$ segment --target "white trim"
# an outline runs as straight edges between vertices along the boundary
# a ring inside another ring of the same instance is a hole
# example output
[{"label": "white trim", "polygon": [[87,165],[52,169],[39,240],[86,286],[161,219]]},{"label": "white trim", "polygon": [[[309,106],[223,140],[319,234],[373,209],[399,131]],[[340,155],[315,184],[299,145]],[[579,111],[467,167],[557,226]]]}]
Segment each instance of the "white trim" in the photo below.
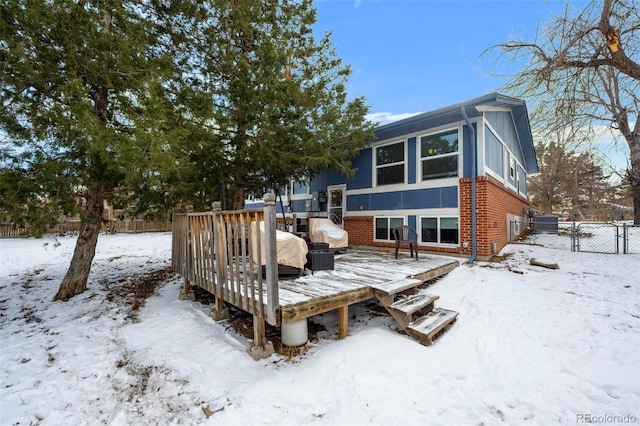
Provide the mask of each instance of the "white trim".
[{"label": "white trim", "polygon": [[[516,167],[516,172],[520,166],[524,171],[525,169],[518,160],[518,159],[509,148],[502,138],[498,133],[491,125],[488,121],[485,122],[487,127],[502,146],[503,150],[503,176],[498,176],[496,172],[489,168],[486,163],[486,159],[483,155],[483,168],[487,174],[499,180],[506,187],[512,190],[518,194],[521,194],[517,185],[517,179],[515,179],[516,187],[515,187],[509,182],[510,170],[510,160],[514,159]],[[527,175],[525,170],[525,179]]]},{"label": "white trim", "polygon": [[[406,140],[420,136],[425,134],[425,130],[435,133],[441,132],[443,130],[447,129],[451,129],[455,127],[464,127],[467,123],[463,120],[459,120],[454,122],[450,122],[444,125],[427,129],[423,129],[413,132],[401,135]],[[364,149],[380,144],[384,144],[389,143],[401,140],[397,137],[380,140],[374,143],[369,145]],[[473,122],[477,119],[475,118],[471,120]]]},{"label": "white trim", "polygon": [[500,182],[500,183],[505,184],[505,180],[504,177],[501,176],[485,165],[485,167],[484,167],[486,175],[494,178]]},{"label": "white trim", "polygon": [[476,149],[476,176],[485,176],[485,171],[486,161],[485,157],[486,145],[485,122],[487,121],[483,113],[480,119],[476,121],[476,136],[477,140]]},{"label": "white trim", "polygon": [[[394,240],[391,235],[391,228],[389,223],[391,219],[402,219],[402,224],[405,225],[407,224],[407,217],[396,214],[392,216],[380,215],[373,215],[373,242],[393,242]],[[376,219],[388,218],[387,223],[387,228],[389,235],[389,239],[376,239]]]},{"label": "white trim", "polygon": [[377,210],[349,211],[345,212],[345,218],[352,217],[394,217],[399,215],[407,217],[412,216],[428,215],[429,217],[436,216],[446,216],[451,217],[459,215],[459,208],[439,208],[437,209],[427,209],[405,210]]},{"label": "white trim", "polygon": [[[460,220],[459,213],[455,215],[420,215],[416,217],[416,224],[418,236],[418,245],[426,247],[435,247],[456,248],[460,247],[460,240],[461,236],[460,225]],[[441,227],[440,226],[440,220],[444,218],[446,219],[448,218],[457,219],[458,225],[457,232],[458,230],[458,243],[443,243],[439,242],[440,240]],[[437,219],[437,238],[438,242],[422,242],[422,219]]]},{"label": "white trim", "polygon": [[[444,179],[455,179],[459,180],[463,174],[463,157],[464,137],[463,126],[457,125],[453,126],[449,125],[447,126],[441,126],[439,130],[429,129],[429,132],[421,133],[415,136],[416,142],[416,174],[415,179],[416,183],[436,182],[441,184],[437,186],[442,186],[441,183]],[[442,133],[451,132],[449,131],[457,131],[458,137],[458,144],[457,151],[449,153],[426,157],[422,157],[421,152],[421,138]],[[422,178],[423,174],[422,169],[424,160],[434,159],[447,157],[457,155],[458,159],[457,175],[453,177],[435,178],[424,180]]]},{"label": "white trim", "polygon": [[488,105],[480,105],[475,107],[477,111],[484,113],[485,112],[510,112],[513,110],[509,107],[490,106]]},{"label": "white trim", "polygon": [[[396,185],[407,185],[408,167],[408,138],[400,139],[395,138],[389,142],[375,143],[371,145],[372,153],[372,187],[376,187],[380,186],[386,188]],[[377,148],[396,144],[401,142],[403,145],[403,161],[394,163],[387,164],[380,166],[377,165]],[[403,182],[396,184],[379,185],[377,181],[377,173],[378,167],[387,167],[396,165],[403,164]]]},{"label": "white trim", "polygon": [[346,200],[346,194],[347,184],[339,184],[337,185],[333,185],[327,186],[327,214],[330,220],[331,218],[331,214],[330,210],[332,206],[331,205],[331,190],[340,190],[342,194],[342,198],[341,207],[342,211],[341,215],[342,219],[342,223],[337,225],[343,228],[344,224],[344,218],[347,211]]},{"label": "white trim", "polygon": [[347,195],[375,194],[399,191],[409,191],[423,189],[451,187],[459,187],[459,177],[450,177],[452,178],[433,179],[422,182],[418,182],[414,184],[401,184],[385,185],[369,188],[351,189],[347,191]]}]

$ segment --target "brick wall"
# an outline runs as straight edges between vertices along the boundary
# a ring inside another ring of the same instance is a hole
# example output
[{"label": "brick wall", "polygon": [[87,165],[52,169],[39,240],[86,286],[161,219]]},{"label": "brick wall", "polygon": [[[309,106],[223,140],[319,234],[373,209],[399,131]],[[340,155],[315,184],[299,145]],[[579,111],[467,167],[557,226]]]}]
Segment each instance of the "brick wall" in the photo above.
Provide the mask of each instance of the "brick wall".
[{"label": "brick wall", "polygon": [[347,216],[343,218],[343,227],[345,231],[347,231],[349,238],[349,245],[358,246],[371,246],[374,238],[373,221],[373,216]]},{"label": "brick wall", "polygon": [[[491,249],[491,243],[496,243],[498,252],[508,241],[509,232],[507,218],[507,213],[522,216],[524,208],[528,209],[529,205],[527,200],[517,195],[512,191],[504,187],[504,185],[493,178],[486,176],[477,178],[476,182],[477,240],[477,257],[488,257],[494,254]],[[471,200],[470,196],[471,186],[470,178],[460,179],[460,189],[461,241],[471,241]],[[468,252],[472,251],[469,246]]]},{"label": "brick wall", "polygon": [[[496,243],[498,252],[508,241],[509,232],[507,220],[508,213],[520,216],[524,214],[522,209],[530,207],[528,201],[509,190],[501,183],[490,177],[479,177],[476,182],[477,238],[477,256],[481,258],[487,258],[494,254],[491,250],[491,243]],[[434,247],[420,247],[421,251],[440,252],[470,256],[472,251],[471,242],[471,178],[462,178],[460,182],[460,234],[459,238],[460,246],[456,248]],[[394,247],[394,243],[386,243],[374,242],[374,223],[373,216],[345,216],[343,220],[344,229],[349,233],[349,245],[355,246]]]}]

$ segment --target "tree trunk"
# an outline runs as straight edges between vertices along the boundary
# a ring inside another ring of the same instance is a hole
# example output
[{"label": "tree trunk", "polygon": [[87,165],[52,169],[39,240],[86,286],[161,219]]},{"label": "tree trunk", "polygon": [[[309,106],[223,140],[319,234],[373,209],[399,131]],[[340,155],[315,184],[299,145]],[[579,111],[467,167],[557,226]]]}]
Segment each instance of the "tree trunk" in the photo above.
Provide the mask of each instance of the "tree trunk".
[{"label": "tree trunk", "polygon": [[235,210],[241,210],[244,208],[245,202],[245,191],[244,187],[239,184],[235,186],[235,190],[233,194],[233,199],[232,203],[233,203],[232,209]]},{"label": "tree trunk", "polygon": [[631,168],[629,171],[629,179],[632,190],[634,214],[634,225],[640,225],[640,148],[638,144],[634,145],[630,144],[631,156]]},{"label": "tree trunk", "polygon": [[97,243],[98,237],[101,227],[104,209],[105,191],[103,185],[97,185],[88,189],[86,199],[86,221],[82,226],[76,244],[71,262],[67,272],[53,301],[61,300],[65,301],[85,291],[89,274]]},{"label": "tree trunk", "polygon": [[[634,219],[634,224],[640,225],[640,114],[638,114],[636,120],[633,131],[630,127],[627,120],[616,117],[616,122],[629,147],[630,157],[630,169],[627,170],[627,178],[632,190],[633,204],[634,211],[633,215]],[[626,116],[621,117],[626,118]]]}]

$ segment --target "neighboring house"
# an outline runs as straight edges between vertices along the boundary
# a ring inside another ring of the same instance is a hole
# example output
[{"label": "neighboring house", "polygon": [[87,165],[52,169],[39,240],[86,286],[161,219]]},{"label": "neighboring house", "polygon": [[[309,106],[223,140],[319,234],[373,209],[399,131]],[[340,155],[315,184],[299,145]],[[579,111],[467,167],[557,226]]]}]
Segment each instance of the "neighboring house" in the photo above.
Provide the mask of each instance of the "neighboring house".
[{"label": "neighboring house", "polygon": [[[378,127],[375,140],[351,161],[357,174],[351,179],[330,170],[316,175],[308,185],[292,184],[284,198],[286,216],[326,215],[349,232],[349,245],[356,246],[393,247],[392,228],[401,225],[409,225],[417,229],[419,249],[487,259],[508,243],[510,221],[525,222],[528,208],[526,175],[538,172],[538,168],[526,106],[524,101],[494,93]],[[257,200],[248,203],[246,207],[258,207],[261,203]]]}]

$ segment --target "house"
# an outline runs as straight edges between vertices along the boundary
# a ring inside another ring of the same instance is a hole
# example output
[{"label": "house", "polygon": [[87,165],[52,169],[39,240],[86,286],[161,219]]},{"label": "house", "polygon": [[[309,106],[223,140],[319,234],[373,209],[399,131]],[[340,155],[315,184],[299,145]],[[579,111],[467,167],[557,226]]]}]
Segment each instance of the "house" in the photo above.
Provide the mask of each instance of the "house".
[{"label": "house", "polygon": [[[301,218],[315,215],[328,217],[349,232],[349,246],[393,247],[392,228],[406,224],[416,229],[420,250],[467,256],[473,259],[487,259],[509,242],[510,221],[524,222],[529,209],[527,194],[527,175],[539,172],[525,101],[494,93],[378,127],[375,140],[352,160],[353,167],[357,170],[353,179],[329,170],[320,173],[305,185],[295,182],[286,191],[283,204],[286,215]],[[246,207],[259,207],[261,202],[248,202]]]}]

